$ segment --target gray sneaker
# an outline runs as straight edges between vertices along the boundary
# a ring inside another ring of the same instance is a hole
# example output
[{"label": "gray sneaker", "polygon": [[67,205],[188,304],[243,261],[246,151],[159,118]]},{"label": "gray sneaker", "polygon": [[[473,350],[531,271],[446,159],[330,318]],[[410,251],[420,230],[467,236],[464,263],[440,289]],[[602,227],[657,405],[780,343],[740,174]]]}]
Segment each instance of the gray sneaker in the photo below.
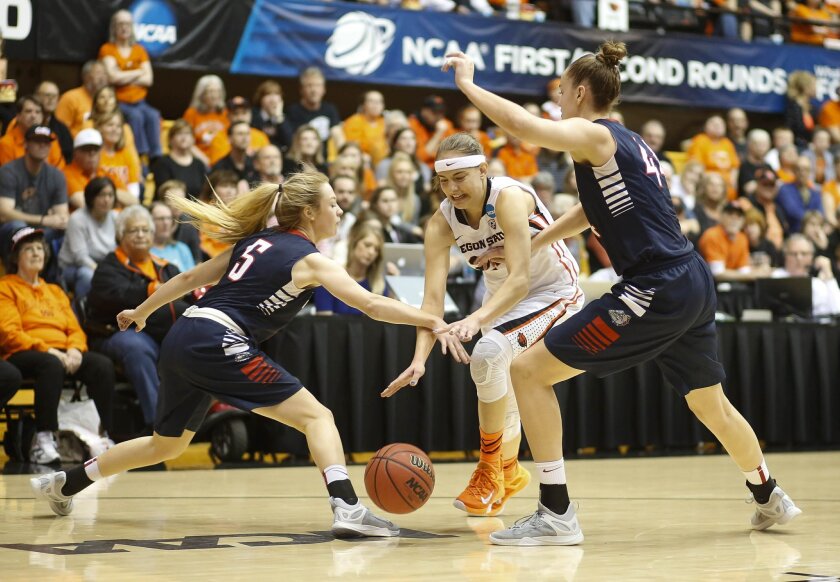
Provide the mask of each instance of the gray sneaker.
[{"label": "gray sneaker", "polygon": [[61,490],[66,481],[66,474],[63,472],[57,472],[31,478],[30,483],[33,494],[36,499],[42,499],[47,501],[53,512],[60,516],[65,516],[70,514],[73,509],[73,498],[62,494]]},{"label": "gray sneaker", "polygon": [[377,517],[367,508],[359,502],[351,506],[339,498],[330,497],[330,501],[334,514],[334,522],[331,529],[332,533],[338,538],[365,537],[391,537],[398,536],[400,532],[399,528],[391,522]]},{"label": "gray sneaker", "polygon": [[576,514],[574,505],[570,504],[566,512],[561,516],[549,510],[538,501],[538,510],[533,514],[517,521],[511,528],[494,532],[489,537],[491,543],[498,545],[529,546],[554,545],[577,545],[582,543],[584,539]]},{"label": "gray sneaker", "polygon": [[763,530],[768,528],[775,524],[785,525],[803,512],[797,507],[789,496],[777,485],[773,490],[767,503],[763,504],[757,503],[751,495],[748,499],[748,503],[755,502],[756,506],[755,512],[751,519],[751,527],[756,530]]}]

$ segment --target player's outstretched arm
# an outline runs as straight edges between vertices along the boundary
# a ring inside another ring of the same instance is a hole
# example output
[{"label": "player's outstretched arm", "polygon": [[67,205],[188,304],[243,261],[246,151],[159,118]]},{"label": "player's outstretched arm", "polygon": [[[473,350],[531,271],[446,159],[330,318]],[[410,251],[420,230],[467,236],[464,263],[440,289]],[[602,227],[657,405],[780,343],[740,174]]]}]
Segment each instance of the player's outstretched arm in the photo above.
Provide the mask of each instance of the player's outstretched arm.
[{"label": "player's outstretched arm", "polygon": [[550,245],[557,241],[574,236],[582,232],[590,226],[589,222],[579,202],[545,229],[534,237],[531,242],[531,251],[534,253],[545,247]]},{"label": "player's outstretched arm", "polygon": [[162,285],[139,306],[134,309],[124,310],[116,316],[119,328],[124,331],[134,322],[137,327],[137,331],[141,331],[145,325],[146,319],[155,311],[162,306],[167,304],[200,287],[215,284],[225,274],[233,249],[229,249],[215,257],[198,265],[190,270],[179,274]]}]

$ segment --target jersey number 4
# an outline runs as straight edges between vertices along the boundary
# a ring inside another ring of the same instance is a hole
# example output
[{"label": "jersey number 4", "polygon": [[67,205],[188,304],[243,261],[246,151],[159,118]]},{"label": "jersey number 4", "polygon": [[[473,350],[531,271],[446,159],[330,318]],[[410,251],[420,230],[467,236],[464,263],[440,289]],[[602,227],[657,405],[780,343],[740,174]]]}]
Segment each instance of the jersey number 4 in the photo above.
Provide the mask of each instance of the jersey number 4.
[{"label": "jersey number 4", "polygon": [[272,246],[272,244],[262,239],[259,239],[248,246],[240,256],[237,262],[228,274],[228,278],[233,281],[237,281],[241,279],[254,262],[255,258],[252,253],[254,252],[262,254]]},{"label": "jersey number 4", "polygon": [[662,177],[657,158],[650,148],[643,142],[638,144],[642,158],[645,164],[645,170],[647,175],[655,175],[660,189],[662,186]]}]

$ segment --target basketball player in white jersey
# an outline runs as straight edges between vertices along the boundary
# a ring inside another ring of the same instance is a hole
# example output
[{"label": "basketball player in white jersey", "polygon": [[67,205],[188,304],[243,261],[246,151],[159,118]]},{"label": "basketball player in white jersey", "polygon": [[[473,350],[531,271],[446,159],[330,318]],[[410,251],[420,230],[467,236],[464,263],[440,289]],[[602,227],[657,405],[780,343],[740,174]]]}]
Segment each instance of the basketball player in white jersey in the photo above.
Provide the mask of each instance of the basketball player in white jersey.
[{"label": "basketball player in white jersey", "polygon": [[[519,414],[510,381],[509,369],[513,360],[538,341],[556,324],[580,310],[584,296],[578,285],[578,266],[563,242],[559,241],[531,256],[530,239],[552,223],[551,215],[531,187],[507,177],[489,178],[481,144],[468,134],[460,133],[446,138],[439,146],[435,168],[446,198],[428,223],[425,239],[426,272],[423,310],[442,317],[451,246],[456,244],[472,267],[478,269],[478,258],[492,248],[504,247],[505,260],[488,266],[484,273],[487,290],[481,308],[460,323],[483,333],[470,355],[470,370],[477,389],[479,420],[481,435],[480,459],[467,487],[453,502],[456,507],[472,515],[491,516],[499,514],[509,498],[529,484],[530,475],[517,461],[521,436]],[[389,397],[406,385],[414,386],[425,372],[425,362],[434,344],[435,336],[418,327],[415,355],[411,365],[382,393]]]}]

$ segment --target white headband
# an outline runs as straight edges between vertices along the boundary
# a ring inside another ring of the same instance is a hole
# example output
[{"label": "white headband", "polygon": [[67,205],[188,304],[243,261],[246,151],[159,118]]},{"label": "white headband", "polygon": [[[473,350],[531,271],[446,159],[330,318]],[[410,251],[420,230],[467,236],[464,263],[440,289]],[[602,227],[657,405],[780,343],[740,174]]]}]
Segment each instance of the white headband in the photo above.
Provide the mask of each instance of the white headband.
[{"label": "white headband", "polygon": [[447,171],[477,167],[486,161],[485,156],[479,154],[441,160],[435,161],[435,171],[439,173],[443,171]]}]

